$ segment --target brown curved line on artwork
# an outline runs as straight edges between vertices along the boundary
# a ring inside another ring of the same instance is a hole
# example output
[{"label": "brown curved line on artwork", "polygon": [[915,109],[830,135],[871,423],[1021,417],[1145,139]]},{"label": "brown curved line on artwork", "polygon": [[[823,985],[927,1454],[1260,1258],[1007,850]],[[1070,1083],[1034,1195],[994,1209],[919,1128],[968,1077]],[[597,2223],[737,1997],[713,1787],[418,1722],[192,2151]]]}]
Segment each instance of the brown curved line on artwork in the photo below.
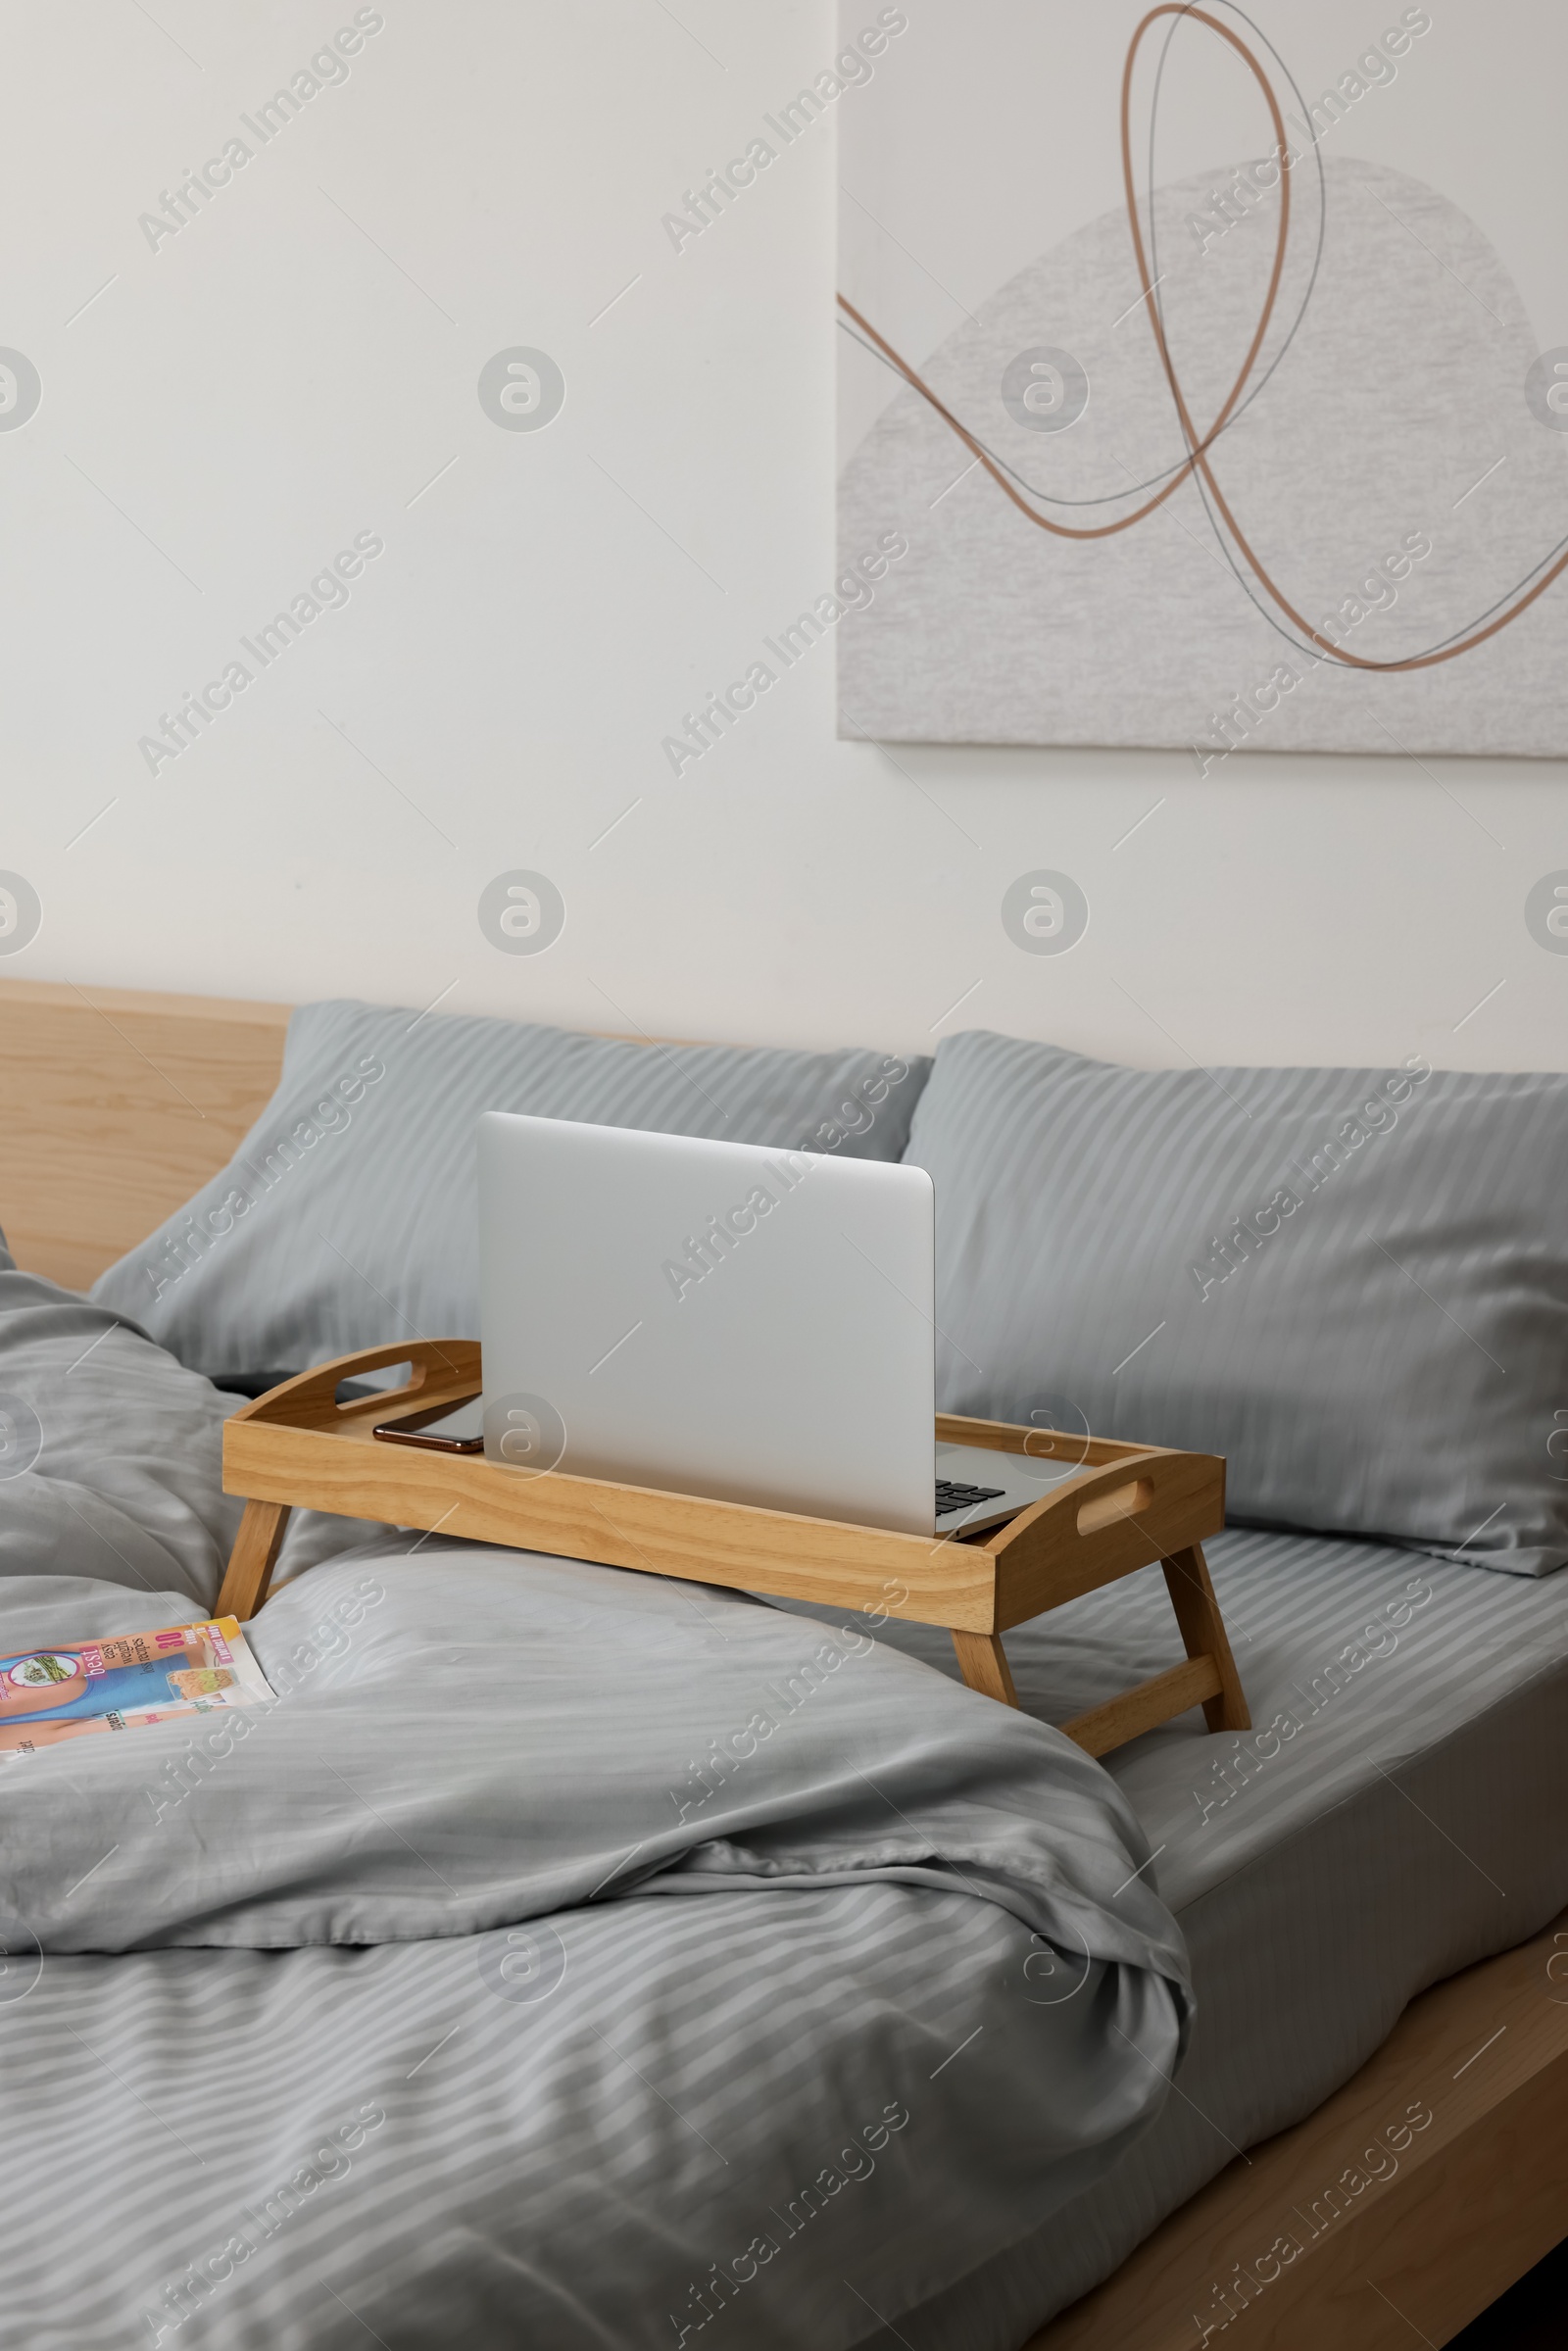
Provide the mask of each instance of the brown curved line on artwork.
[{"label": "brown curved line on artwork", "polygon": [[1197,447],[1198,437],[1168,347],[1161,318],[1154,306],[1137,207],[1131,161],[1130,124],[1130,86],[1136,55],[1146,30],[1163,15],[1191,15],[1230,41],[1243,55],[1268,93],[1270,110],[1284,155],[1283,125],[1273,93],[1260,65],[1237,35],[1202,11],[1186,7],[1183,0],[1159,0],[1135,29],[1124,66],[1121,107],[1121,139],[1124,185],[1139,275],[1160,358],[1192,454],[1239,549],[1275,604],[1315,647],[1350,667],[1386,673],[1414,670],[1449,661],[1494,635],[1532,604],[1568,566],[1567,552],[1510,607],[1485,626],[1445,649],[1399,661],[1374,661],[1349,653],[1314,628],[1290,602],[1257,558],[1216,481],[1204,448]]},{"label": "brown curved line on artwork", "polygon": [[[1203,453],[1228,422],[1255,365],[1272,317],[1286,258],[1291,209],[1290,180],[1283,173],[1281,214],[1270,279],[1254,332],[1240,370],[1204,440],[1191,429],[1179,390],[1176,394],[1190,451],[1161,489],[1141,507],[1114,521],[1098,526],[1073,526],[1055,522],[1028,506],[998,465],[908,365],[841,293],[837,302],[915,389],[924,396],[970,450],[995,482],[1029,520],[1052,535],[1074,540],[1098,540],[1126,530],[1162,505],[1202,459]],[[1193,15],[1231,42],[1249,65],[1268,104],[1280,149],[1286,145],[1284,122],[1268,77],[1245,44],[1218,21],[1177,0],[1169,0],[1140,24],[1129,49],[1123,82],[1122,144],[1124,178],[1134,216],[1134,234],[1146,303],[1152,303],[1152,292],[1145,264],[1130,171],[1128,86],[1137,46],[1149,24],[1161,13]],[[1163,331],[1155,321],[1160,350],[1164,357]],[[1166,356],[1166,370],[1175,388],[1174,372]]]},{"label": "brown curved line on artwork", "polygon": [[1266,298],[1243,366],[1207,435],[1200,437],[1192,420],[1153,295],[1138,214],[1131,160],[1130,96],[1135,58],[1146,32],[1161,16],[1172,15],[1197,20],[1229,43],[1249,67],[1266,98],[1282,161],[1288,150],[1283,120],[1267,72],[1238,34],[1188,0],[1159,0],[1135,28],[1123,67],[1120,132],[1124,187],[1142,297],[1190,452],[1163,488],[1141,508],[1111,523],[1084,528],[1055,522],[1032,509],[985,450],[910,366],[841,292],[837,302],[909,384],[928,402],[1025,518],[1051,535],[1075,540],[1102,539],[1128,529],[1161,505],[1193,470],[1200,472],[1234,540],[1272,600],[1310,643],[1341,664],[1378,673],[1412,671],[1452,660],[1498,632],[1537,600],[1568,567],[1567,551],[1506,611],[1456,643],[1432,653],[1380,662],[1350,653],[1315,629],[1291,603],[1256,557],[1215,480],[1206,453],[1230,416],[1255,364],[1271,317],[1284,267],[1290,217],[1290,178],[1282,171],[1280,226]]}]

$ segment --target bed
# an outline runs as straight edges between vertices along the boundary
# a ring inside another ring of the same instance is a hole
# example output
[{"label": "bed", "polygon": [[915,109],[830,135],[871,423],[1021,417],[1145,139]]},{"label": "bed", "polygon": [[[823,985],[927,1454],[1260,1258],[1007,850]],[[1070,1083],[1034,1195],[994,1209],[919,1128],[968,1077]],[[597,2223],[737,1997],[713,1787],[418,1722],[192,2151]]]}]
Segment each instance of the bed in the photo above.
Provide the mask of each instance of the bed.
[{"label": "bed", "polygon": [[[1029,2177],[1043,2228],[1005,2210],[1009,2165],[975,2162],[973,2182],[898,2168],[916,2140],[883,2109],[917,2110],[902,2093],[867,2107],[883,2140],[838,2172],[832,2227],[879,2253],[836,2306],[801,2301],[775,2339],[760,2297],[714,2281],[765,2224],[731,2244],[714,2220],[679,2248],[680,2293],[593,2334],[592,2301],[549,2278],[558,2340],[874,2340],[885,2330],[916,2346],[1171,2346],[1234,2327],[1245,2343],[1445,2341],[1568,2230],[1568,1578],[1505,1579],[1381,1544],[1233,1529],[1209,1553],[1258,1729],[1221,1751],[1177,1724],[1110,1759],[1192,1953],[1200,2019],[1173,2095],[1153,2097],[1106,2167]],[[184,1948],[74,1959],[72,1993],[43,2034],[33,1993],[24,2067],[7,2072],[42,2127],[70,2080],[124,2165],[151,2082],[128,2060],[118,2087],[100,2070],[127,2020],[160,2014],[176,2076],[194,2025],[225,2062],[182,2079],[181,2116],[227,2097],[266,2116],[269,2069],[299,2062],[315,2074],[341,2151],[288,2209],[287,2271],[317,2278],[328,2248],[364,2242],[347,2293],[270,2303],[169,2280],[160,2306],[134,2249],[171,2184],[102,2238],[142,2295],[123,2333],[240,2344],[355,2341],[368,2325],[390,2344],[487,2337],[499,2323],[494,2267],[477,2259],[487,2184],[527,2146],[537,2118],[502,2112],[475,2022],[471,1952],[465,1938],[289,1953],[225,1952],[235,1995],[214,2000],[209,1952]],[[10,1110],[0,1150],[0,1214],[20,1264],[80,1289],[222,1168],[274,1088],[288,1017],[285,1008],[9,983],[0,988],[0,1054]],[[649,2003],[648,1956],[613,1904],[572,1912],[600,1990],[584,2030],[621,2013],[644,2038],[614,2038],[549,2143],[637,2179],[687,2161],[692,2140],[631,2053],[711,2040],[720,2077],[741,2041],[760,2052],[744,2117],[717,2105],[746,2159],[766,2165],[759,2084],[801,2131],[836,2131],[762,1997],[771,1945],[753,1892],[707,1888],[705,1901],[664,1904],[660,1979],[685,1995]],[[928,1998],[951,2032],[928,2072],[935,2134],[965,2128],[946,2051],[982,2013],[970,1984],[1018,1965],[1002,1921],[970,1901],[888,1884],[804,1893],[818,1910],[805,1980],[872,2017]],[[1163,1660],[1158,1596],[1127,1584],[1075,1604],[1008,1643],[1025,1714],[1056,1723]],[[182,2260],[237,2264],[210,2140],[178,2159],[192,2217]],[[353,1529],[360,1550],[300,1575],[274,1604],[317,1618],[396,1556]],[[98,2227],[111,2188],[83,2121],[59,2142]],[[592,2271],[592,2219],[566,2197],[557,2221],[570,2276]],[[43,2277],[30,2340],[108,2340],[51,2303]],[[947,1673],[941,1642],[885,1626],[877,1645]],[[980,2249],[948,2276],[932,2245],[931,2184],[952,2243]],[[494,1998],[481,2011],[497,2031],[533,2020],[532,2003]],[[1035,2023],[1055,2028],[1049,1957],[1035,1960]],[[729,1906],[735,1958],[714,1969],[711,1924]],[[665,2269],[636,2232],[622,2266]],[[880,1903],[874,1967],[865,1961],[865,1902]],[[529,2094],[548,2111],[564,2088],[547,2070]],[[384,2082],[406,2102],[389,2140]],[[43,2163],[36,2193],[59,2196],[60,2170]],[[737,2005],[712,2027],[723,1984]]]}]

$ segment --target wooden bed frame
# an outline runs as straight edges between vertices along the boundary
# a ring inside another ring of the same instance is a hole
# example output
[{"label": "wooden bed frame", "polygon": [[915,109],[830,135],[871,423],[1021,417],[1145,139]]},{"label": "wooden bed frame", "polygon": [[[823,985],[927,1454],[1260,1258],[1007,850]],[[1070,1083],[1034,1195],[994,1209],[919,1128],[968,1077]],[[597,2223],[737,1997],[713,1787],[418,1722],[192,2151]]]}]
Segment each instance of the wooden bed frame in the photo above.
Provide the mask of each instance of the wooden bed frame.
[{"label": "wooden bed frame", "polygon": [[[1193,2351],[1223,2330],[1240,2351],[1403,2351],[1446,2342],[1568,2233],[1568,1912],[1534,1939],[1428,1990],[1357,2075],[1303,2123],[1237,2161],[1159,2228],[1107,2281],[1033,2337],[1023,2351]],[[137,1243],[225,1163],[269,1101],[279,1072],[289,1008],[282,1005],[0,980],[0,1219],[19,1264],[77,1289]],[[1378,2158],[1373,2179],[1364,2152],[1393,2142],[1398,2153]]]}]

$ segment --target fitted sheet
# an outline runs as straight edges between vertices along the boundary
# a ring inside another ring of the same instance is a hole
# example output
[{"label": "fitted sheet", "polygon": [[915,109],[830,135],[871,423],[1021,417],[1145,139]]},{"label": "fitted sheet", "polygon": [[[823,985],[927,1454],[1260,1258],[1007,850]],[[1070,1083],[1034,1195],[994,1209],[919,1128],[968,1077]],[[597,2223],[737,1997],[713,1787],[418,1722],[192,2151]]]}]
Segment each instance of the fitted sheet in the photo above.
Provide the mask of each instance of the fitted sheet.
[{"label": "fitted sheet", "polygon": [[[1530,1936],[1568,1903],[1568,1573],[1539,1581],[1506,1578],[1378,1543],[1231,1529],[1204,1546],[1249,1698],[1254,1731],[1208,1737],[1198,1709],[1105,1758],[1152,1839],[1154,1879],[1188,1938],[1199,2016],[1174,2095],[1149,2132],[1101,2180],[1029,2237],[898,2323],[913,2351],[1013,2351],[1036,2327],[1109,2275],[1157,2225],[1242,2151],[1305,2117],[1373,2055],[1408,2002],[1431,1984]],[[1056,1723],[1170,1664],[1180,1651],[1160,1571],[1153,1567],[1007,1634],[1006,1648],[1024,1709]],[[956,1672],[947,1635],[890,1623],[880,1636],[947,1672]]]}]

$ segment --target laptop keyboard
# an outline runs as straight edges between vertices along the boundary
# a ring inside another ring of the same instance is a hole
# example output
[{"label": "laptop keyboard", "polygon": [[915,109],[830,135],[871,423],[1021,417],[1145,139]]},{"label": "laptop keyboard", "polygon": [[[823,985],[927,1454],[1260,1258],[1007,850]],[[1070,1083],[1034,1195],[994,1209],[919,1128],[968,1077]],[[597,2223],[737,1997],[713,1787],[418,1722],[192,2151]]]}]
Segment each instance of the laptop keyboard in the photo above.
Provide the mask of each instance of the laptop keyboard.
[{"label": "laptop keyboard", "polygon": [[989,1488],[937,1478],[935,1488],[935,1515],[939,1518],[1002,1496],[1006,1489]]}]

